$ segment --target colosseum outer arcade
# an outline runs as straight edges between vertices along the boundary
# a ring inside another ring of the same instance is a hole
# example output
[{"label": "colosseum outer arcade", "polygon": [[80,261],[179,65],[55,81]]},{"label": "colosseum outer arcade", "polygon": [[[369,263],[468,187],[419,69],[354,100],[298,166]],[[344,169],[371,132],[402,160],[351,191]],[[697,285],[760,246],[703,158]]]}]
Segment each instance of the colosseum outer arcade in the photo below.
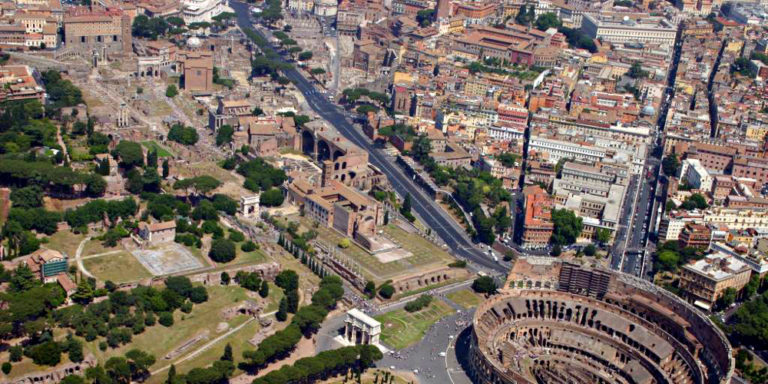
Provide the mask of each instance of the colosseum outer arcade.
[{"label": "colosseum outer arcade", "polygon": [[480,305],[475,313],[471,346],[471,375],[475,383],[712,383],[728,383],[733,371],[730,345],[718,328],[698,310],[672,294],[645,281],[622,273],[600,268],[590,268],[553,259],[531,257],[518,260],[501,292]]}]

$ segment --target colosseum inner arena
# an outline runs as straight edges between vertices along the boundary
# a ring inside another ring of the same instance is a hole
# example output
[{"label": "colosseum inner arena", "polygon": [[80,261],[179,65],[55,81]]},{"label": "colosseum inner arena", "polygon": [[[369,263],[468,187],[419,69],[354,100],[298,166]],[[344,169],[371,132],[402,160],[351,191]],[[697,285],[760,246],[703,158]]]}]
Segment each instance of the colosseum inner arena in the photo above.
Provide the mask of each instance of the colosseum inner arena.
[{"label": "colosseum inner arena", "polygon": [[713,383],[729,383],[733,370],[731,347],[722,332],[702,313],[674,295],[645,281],[622,273],[600,268],[592,268],[548,258],[529,257],[517,261],[501,291],[478,307],[473,322],[470,361],[472,379],[476,383]]}]

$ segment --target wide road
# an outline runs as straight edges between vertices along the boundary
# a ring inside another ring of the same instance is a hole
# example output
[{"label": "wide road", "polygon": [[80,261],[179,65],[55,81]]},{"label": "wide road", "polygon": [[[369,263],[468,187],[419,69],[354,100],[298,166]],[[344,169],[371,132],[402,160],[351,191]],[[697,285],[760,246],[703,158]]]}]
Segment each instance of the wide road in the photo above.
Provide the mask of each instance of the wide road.
[{"label": "wide road", "polygon": [[[410,194],[413,200],[413,208],[419,216],[447,245],[458,256],[486,269],[504,274],[506,270],[503,266],[494,261],[486,254],[475,246],[467,236],[463,228],[458,225],[433,199],[428,196],[407,176],[403,173],[402,169],[372,144],[364,134],[350,123],[336,105],[329,101],[326,96],[315,92],[315,88],[295,67],[282,72],[303,94],[311,108],[320,116],[331,124],[346,138],[369,153],[369,161],[386,175],[390,184],[402,196]],[[238,25],[242,28],[251,28],[266,38],[260,30],[255,28],[249,16],[248,4],[236,1],[229,3],[236,13]]]}]

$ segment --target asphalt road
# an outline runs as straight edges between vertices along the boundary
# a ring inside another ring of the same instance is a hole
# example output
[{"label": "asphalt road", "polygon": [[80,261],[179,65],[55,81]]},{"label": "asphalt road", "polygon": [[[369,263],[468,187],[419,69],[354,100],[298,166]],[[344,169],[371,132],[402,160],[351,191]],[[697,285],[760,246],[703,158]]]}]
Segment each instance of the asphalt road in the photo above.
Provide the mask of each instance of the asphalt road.
[{"label": "asphalt road", "polygon": [[[413,208],[416,213],[447,245],[455,255],[472,262],[479,266],[494,272],[505,274],[506,268],[493,260],[484,252],[477,248],[467,236],[463,228],[458,225],[435,201],[428,196],[389,158],[373,145],[363,133],[349,122],[338,106],[328,100],[325,95],[318,93],[313,85],[296,68],[292,68],[283,72],[303,94],[311,108],[320,116],[329,122],[346,138],[369,153],[369,162],[378,168],[384,173],[395,190],[402,196],[410,194],[413,200]],[[236,12],[238,25],[242,28],[250,28],[263,35],[261,31],[254,26],[249,16],[248,4],[235,1],[229,4]]]}]

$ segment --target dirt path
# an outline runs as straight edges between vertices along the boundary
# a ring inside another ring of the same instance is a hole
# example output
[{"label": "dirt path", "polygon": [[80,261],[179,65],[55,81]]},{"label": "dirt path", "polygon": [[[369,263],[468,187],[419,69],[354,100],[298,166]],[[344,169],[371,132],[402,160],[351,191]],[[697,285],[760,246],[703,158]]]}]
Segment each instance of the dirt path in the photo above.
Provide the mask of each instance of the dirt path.
[{"label": "dirt path", "polygon": [[[177,365],[182,363],[195,357],[201,353],[209,349],[227,337],[236,332],[240,330],[248,324],[256,319],[252,317],[243,323],[210,341],[199,348],[193,351],[182,358],[178,360],[176,360],[173,364]],[[166,370],[170,368],[171,364],[170,364],[151,372],[152,375],[155,375]]]},{"label": "dirt path", "polygon": [[81,255],[83,251],[85,244],[92,238],[89,236],[82,240],[77,249],[75,255],[76,262],[79,270],[88,277],[96,279],[96,277],[87,270],[84,266]]}]

